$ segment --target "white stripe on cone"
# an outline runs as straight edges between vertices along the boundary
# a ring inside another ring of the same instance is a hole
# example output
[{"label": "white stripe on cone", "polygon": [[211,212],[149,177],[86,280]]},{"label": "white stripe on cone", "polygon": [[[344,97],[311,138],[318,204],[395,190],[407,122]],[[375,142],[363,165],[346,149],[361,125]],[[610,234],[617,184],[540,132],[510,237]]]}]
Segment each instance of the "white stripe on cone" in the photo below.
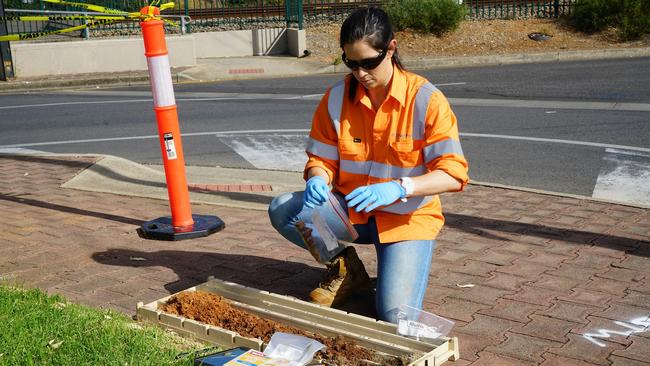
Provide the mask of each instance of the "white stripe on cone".
[{"label": "white stripe on cone", "polygon": [[154,57],[148,57],[147,60],[153,95],[154,107],[165,107],[175,105],[175,99],[168,55],[161,55]]}]

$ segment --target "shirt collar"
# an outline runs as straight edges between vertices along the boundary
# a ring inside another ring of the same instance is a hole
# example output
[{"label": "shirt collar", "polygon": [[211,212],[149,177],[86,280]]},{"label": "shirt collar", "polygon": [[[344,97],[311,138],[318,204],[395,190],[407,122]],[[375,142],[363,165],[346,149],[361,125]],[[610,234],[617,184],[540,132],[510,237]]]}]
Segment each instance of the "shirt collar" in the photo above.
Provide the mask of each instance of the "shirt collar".
[{"label": "shirt collar", "polygon": [[[406,76],[403,71],[398,68],[397,66],[393,65],[393,70],[392,81],[390,84],[390,89],[388,93],[387,97],[391,97],[400,103],[402,107],[405,106],[406,93],[405,93],[407,86],[407,80]],[[371,108],[369,97],[367,96],[365,88],[360,84],[357,88],[356,93],[354,100],[354,104],[361,102]],[[355,78],[351,73],[349,78]]]},{"label": "shirt collar", "polygon": [[396,100],[400,103],[402,107],[405,106],[406,93],[407,85],[407,80],[406,76],[403,71],[399,69],[396,65],[393,65],[393,76],[391,86],[388,95]]}]

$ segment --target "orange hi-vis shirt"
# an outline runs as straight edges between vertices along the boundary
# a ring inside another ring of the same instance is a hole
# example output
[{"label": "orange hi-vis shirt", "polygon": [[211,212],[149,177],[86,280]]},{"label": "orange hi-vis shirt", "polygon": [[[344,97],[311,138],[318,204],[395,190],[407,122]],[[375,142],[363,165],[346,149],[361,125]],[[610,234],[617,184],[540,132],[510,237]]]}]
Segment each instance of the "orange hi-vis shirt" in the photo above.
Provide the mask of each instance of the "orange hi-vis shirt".
[{"label": "orange hi-vis shirt", "polygon": [[[440,91],[422,77],[395,67],[386,101],[375,111],[364,87],[359,84],[352,100],[348,97],[351,75],[328,89],[315,112],[306,152],[309,158],[305,168],[305,179],[311,167],[320,167],[327,172],[334,190],[346,195],[357,187],[407,177],[419,176],[435,170],[442,170],[460,182],[463,188],[468,182],[468,165],[462,153],[456,120],[447,100]],[[434,240],[444,223],[439,196],[410,196],[406,202],[399,200],[390,205],[380,207],[368,213],[348,209],[350,220],[353,224],[367,223],[369,216],[375,216],[380,242],[387,243],[409,240]]]}]

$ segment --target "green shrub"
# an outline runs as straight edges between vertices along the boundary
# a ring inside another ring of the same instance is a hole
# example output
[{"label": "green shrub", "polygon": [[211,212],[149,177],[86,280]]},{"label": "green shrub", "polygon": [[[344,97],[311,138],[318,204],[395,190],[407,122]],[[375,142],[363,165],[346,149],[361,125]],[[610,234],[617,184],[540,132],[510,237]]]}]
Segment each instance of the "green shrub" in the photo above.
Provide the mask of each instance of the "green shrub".
[{"label": "green shrub", "polygon": [[639,38],[645,34],[650,33],[650,0],[578,0],[571,15],[571,20],[573,24],[578,30],[588,33],[593,33],[601,31],[608,27],[617,27],[621,40],[630,40]]},{"label": "green shrub", "polygon": [[650,32],[650,0],[621,0],[622,6],[618,27],[622,39],[626,40],[637,39]]},{"label": "green shrub", "polygon": [[466,9],[464,5],[457,2],[457,0],[396,0],[386,5],[385,9],[389,16],[396,30],[402,30],[408,28],[440,35],[455,30],[464,18],[466,13]]}]

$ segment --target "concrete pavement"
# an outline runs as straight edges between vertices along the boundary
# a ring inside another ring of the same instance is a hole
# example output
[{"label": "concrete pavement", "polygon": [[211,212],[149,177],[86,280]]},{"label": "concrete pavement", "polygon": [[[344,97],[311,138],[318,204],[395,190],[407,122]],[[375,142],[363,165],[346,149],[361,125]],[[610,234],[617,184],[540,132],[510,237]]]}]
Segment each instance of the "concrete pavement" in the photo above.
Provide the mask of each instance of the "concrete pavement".
[{"label": "concrete pavement", "polygon": [[[452,334],[460,338],[461,358],[456,365],[650,365],[650,210],[573,197],[567,197],[471,184],[464,193],[442,196],[447,222],[439,238],[425,301],[425,309],[457,322]],[[3,244],[0,248],[0,280],[5,283],[19,283],[66,296],[69,300],[102,308],[111,308],[132,315],[139,300],[147,303],[205,281],[209,276],[304,299],[325,271],[305,252],[287,242],[271,228],[265,210],[271,196],[303,187],[300,176],[294,173],[188,167],[187,176],[193,190],[193,213],[216,215],[226,222],[225,230],[204,238],[178,242],[162,242],[140,238],[136,230],[145,221],[170,214],[159,167],[145,167],[113,157],[2,154],[0,158],[0,212],[3,218]],[[376,258],[371,246],[356,246],[371,275],[375,275]]]}]

